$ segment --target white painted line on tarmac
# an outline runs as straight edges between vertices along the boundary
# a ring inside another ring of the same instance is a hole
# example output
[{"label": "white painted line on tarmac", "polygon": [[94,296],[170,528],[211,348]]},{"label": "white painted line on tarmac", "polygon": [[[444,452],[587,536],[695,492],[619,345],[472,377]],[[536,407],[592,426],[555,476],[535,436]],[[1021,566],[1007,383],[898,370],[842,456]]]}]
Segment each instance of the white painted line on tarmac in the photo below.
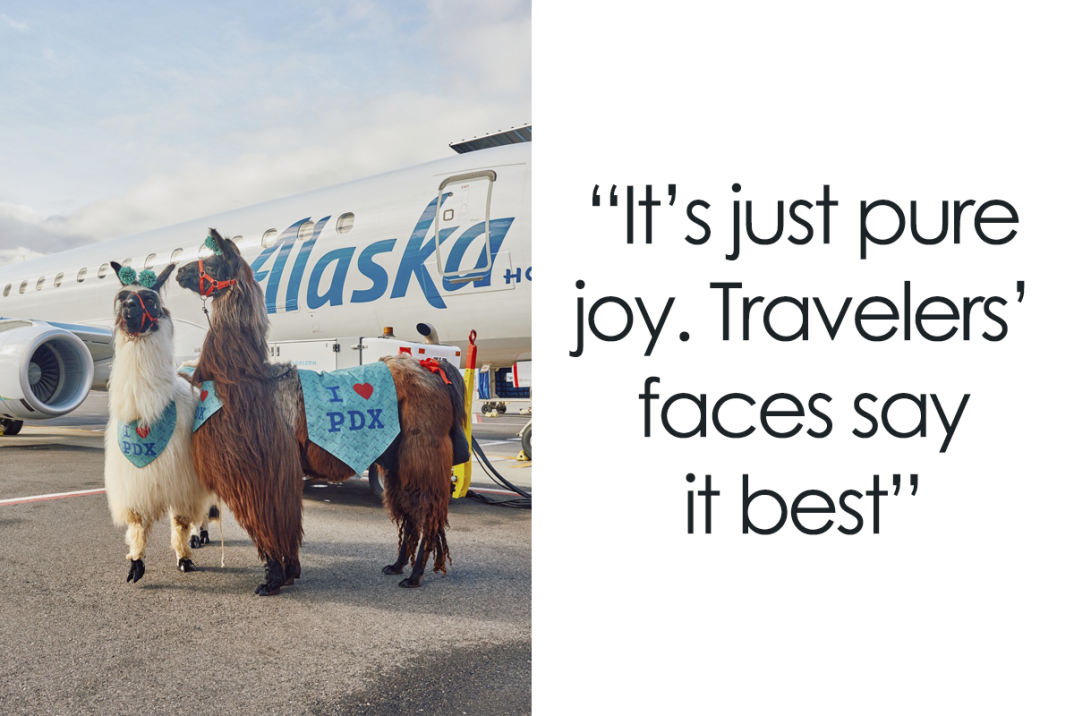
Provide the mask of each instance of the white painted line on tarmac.
[{"label": "white painted line on tarmac", "polygon": [[105,488],[77,491],[61,493],[56,493],[34,496],[18,498],[13,498],[0,500],[0,505],[9,505],[48,500],[58,499],[75,496],[105,494]]},{"label": "white painted line on tarmac", "polygon": [[[69,497],[102,494],[106,493],[104,488],[87,490],[48,494],[18,498],[12,498],[0,500],[0,505],[10,505],[65,498]],[[469,491],[484,493],[506,495],[516,495],[516,492],[487,488],[476,488],[470,487]],[[327,485],[315,485],[315,487],[324,487]]]}]

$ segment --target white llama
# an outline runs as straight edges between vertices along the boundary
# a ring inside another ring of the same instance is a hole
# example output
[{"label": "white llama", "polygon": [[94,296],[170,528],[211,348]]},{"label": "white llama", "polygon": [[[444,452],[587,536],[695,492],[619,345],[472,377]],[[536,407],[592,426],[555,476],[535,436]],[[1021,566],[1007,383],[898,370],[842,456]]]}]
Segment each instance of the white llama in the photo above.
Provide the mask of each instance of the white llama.
[{"label": "white llama", "polygon": [[123,286],[113,302],[116,317],[113,361],[109,383],[110,416],[105,437],[105,484],[109,507],[115,524],[127,527],[126,538],[130,565],[127,582],[136,582],[143,576],[146,538],[154,522],[169,512],[172,524],[171,545],[176,554],[180,572],[194,571],[190,548],[206,542],[205,520],[214,497],[196,479],[190,447],[196,399],[191,385],[176,374],[173,340],[174,329],[170,314],[164,307],[159,292],[176,266],[169,265],[158,279],[151,270],[136,275],[134,269],[111,262]]}]

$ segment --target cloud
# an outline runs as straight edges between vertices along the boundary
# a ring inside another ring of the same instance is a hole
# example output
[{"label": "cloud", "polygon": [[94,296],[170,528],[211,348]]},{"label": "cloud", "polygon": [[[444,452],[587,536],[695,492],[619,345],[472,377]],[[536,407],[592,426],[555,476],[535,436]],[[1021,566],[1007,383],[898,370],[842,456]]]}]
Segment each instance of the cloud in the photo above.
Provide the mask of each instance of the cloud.
[{"label": "cloud", "polygon": [[[221,24],[230,54],[211,53],[201,47],[165,46],[145,57],[102,60],[99,51],[85,60],[106,85],[96,88],[67,85],[77,79],[78,57],[69,56],[70,46],[56,45],[64,77],[40,76],[34,102],[21,105],[34,110],[18,127],[0,126],[22,139],[0,154],[0,259],[21,259],[22,246],[46,253],[173,224],[450,155],[447,143],[530,121],[530,24],[528,3],[482,0],[430,1],[424,12],[389,16],[379,3],[325,5],[309,26],[295,28],[295,40],[280,46],[250,26]],[[48,101],[63,102],[59,112],[48,112]]]},{"label": "cloud", "polygon": [[[514,123],[510,114],[490,103],[460,106],[438,97],[400,94],[376,99],[356,109],[326,108],[312,131],[278,127],[247,133],[235,133],[230,140],[240,151],[228,161],[217,162],[203,158],[166,173],[159,173],[138,182],[120,194],[77,209],[68,216],[50,219],[37,225],[60,236],[105,238],[133,233],[204,216],[416,164],[433,157],[448,155],[447,142]],[[434,128],[424,119],[431,116],[438,117]]]},{"label": "cloud", "polygon": [[11,28],[23,33],[26,33],[30,30],[27,24],[17,21],[4,14],[0,14],[0,22],[1,22]]},{"label": "cloud", "polygon": [[0,249],[0,266],[8,264],[31,260],[45,255],[24,247],[17,247],[12,249]]},{"label": "cloud", "polygon": [[67,220],[61,217],[42,217],[29,207],[9,204],[0,202],[0,265],[27,260],[75,246],[84,244],[93,239],[91,235],[73,230],[68,224]]}]

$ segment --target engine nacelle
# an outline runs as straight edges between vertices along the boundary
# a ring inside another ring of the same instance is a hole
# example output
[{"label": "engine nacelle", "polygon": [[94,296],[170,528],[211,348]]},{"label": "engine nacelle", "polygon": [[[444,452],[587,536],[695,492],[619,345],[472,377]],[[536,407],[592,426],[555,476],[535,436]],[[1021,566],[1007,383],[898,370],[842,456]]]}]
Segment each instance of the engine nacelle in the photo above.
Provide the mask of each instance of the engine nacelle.
[{"label": "engine nacelle", "polygon": [[72,332],[40,321],[18,320],[0,321],[0,416],[20,420],[40,420],[62,416],[77,408],[87,397],[94,379],[94,363],[90,350],[82,340]]}]

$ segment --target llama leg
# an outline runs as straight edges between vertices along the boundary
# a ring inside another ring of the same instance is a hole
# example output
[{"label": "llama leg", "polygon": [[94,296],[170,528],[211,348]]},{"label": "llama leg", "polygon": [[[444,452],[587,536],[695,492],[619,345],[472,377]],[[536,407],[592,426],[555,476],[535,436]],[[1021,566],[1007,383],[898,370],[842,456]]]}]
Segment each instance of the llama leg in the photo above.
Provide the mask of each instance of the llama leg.
[{"label": "llama leg", "polygon": [[285,577],[284,586],[292,585],[296,579],[300,578],[301,574],[301,566],[298,557],[296,557],[285,560]]},{"label": "llama leg", "polygon": [[299,557],[302,535],[301,517],[302,507],[302,482],[298,478],[282,486],[290,489],[278,498],[279,505],[273,505],[274,495],[269,495],[263,502],[260,513],[250,520],[248,530],[265,562],[265,579],[255,590],[255,594],[262,596],[272,596],[278,594],[282,587],[293,582],[301,573]]},{"label": "llama leg", "polygon": [[428,557],[426,550],[427,540],[425,535],[423,535],[418,547],[412,571],[410,576],[400,581],[399,586],[405,588],[415,588],[420,587],[420,584]]},{"label": "llama leg", "polygon": [[126,541],[129,547],[129,551],[126,558],[130,563],[127,581],[135,583],[145,574],[144,559],[146,541],[149,528],[141,515],[134,513],[129,513],[127,518],[128,526],[126,536]]},{"label": "llama leg", "polygon": [[413,568],[410,576],[400,582],[399,586],[406,588],[418,588],[430,557],[435,555],[434,570],[446,573],[445,559],[450,559],[447,548],[446,537],[446,520],[441,521],[435,512],[430,512],[422,522],[421,535],[421,541],[416,555],[413,562]]},{"label": "llama leg", "polygon": [[399,537],[399,550],[397,559],[394,564],[386,566],[382,569],[383,573],[396,575],[401,574],[411,555],[415,553],[418,535],[411,521],[406,517],[404,517]]},{"label": "llama leg", "polygon": [[210,542],[208,527],[208,522],[211,520],[217,520],[218,524],[223,520],[217,504],[213,504],[210,508],[206,520],[203,521],[200,531],[200,541],[202,545],[209,544]]},{"label": "llama leg", "polygon": [[272,558],[267,558],[265,568],[265,582],[258,586],[254,593],[260,596],[272,596],[279,593],[286,579],[284,565],[279,561]]},{"label": "llama leg", "polygon": [[191,543],[194,538],[190,537],[188,543],[188,538],[191,533],[194,524],[192,519],[182,515],[172,514],[172,535],[171,542],[177,558],[178,571],[187,572],[197,571],[191,559]]},{"label": "llama leg", "polygon": [[434,572],[439,572],[446,575],[447,569],[447,563],[451,562],[450,552],[446,540],[446,525],[439,527],[436,533],[436,537],[433,541]]},{"label": "llama leg", "polygon": [[210,507],[207,515],[201,522],[197,531],[192,531],[190,539],[190,548],[197,549],[210,543],[208,528],[209,521],[215,519],[220,520],[220,513],[218,508],[215,504]]}]

